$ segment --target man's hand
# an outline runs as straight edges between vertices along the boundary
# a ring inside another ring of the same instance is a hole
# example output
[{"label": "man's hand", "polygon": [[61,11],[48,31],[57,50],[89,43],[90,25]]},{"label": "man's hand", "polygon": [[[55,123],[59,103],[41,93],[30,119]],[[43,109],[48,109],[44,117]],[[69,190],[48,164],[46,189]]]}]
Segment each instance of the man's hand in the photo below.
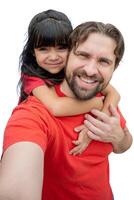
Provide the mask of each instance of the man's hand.
[{"label": "man's hand", "polygon": [[93,109],[91,112],[96,118],[88,114],[86,114],[84,123],[88,129],[89,130],[88,133],[89,137],[95,140],[101,141],[104,142],[109,142],[114,143],[114,142],[118,143],[119,142],[123,139],[124,135],[124,133],[120,125],[120,118],[118,113],[116,109],[112,106],[110,106],[110,110],[111,116],[109,116],[106,114],[100,111]]},{"label": "man's hand", "polygon": [[131,136],[128,130],[122,129],[120,125],[120,117],[116,109],[111,104],[109,108],[111,115],[112,116],[109,116],[106,114],[100,111],[93,109],[91,112],[96,118],[88,114],[85,115],[86,120],[84,122],[85,126],[88,128],[88,132],[87,133],[91,139],[98,141],[104,142],[108,142],[112,143],[113,147],[113,151],[116,153],[120,153],[126,150],[131,146],[132,140]]}]

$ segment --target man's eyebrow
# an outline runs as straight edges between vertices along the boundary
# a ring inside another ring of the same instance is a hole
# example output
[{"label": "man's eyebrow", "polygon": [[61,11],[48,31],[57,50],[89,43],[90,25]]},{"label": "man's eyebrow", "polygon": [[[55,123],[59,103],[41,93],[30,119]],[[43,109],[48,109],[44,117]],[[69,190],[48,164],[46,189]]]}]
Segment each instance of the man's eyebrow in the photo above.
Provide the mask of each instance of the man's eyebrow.
[{"label": "man's eyebrow", "polygon": [[[76,50],[75,53],[77,55],[83,55],[87,57],[90,57],[92,55],[86,51],[80,50]],[[102,60],[108,63],[112,64],[113,62],[112,58],[107,57],[103,57],[103,55],[101,58],[101,55],[98,59],[98,60]]]},{"label": "man's eyebrow", "polygon": [[76,54],[80,54],[89,56],[91,54],[87,53],[89,52],[78,50],[75,51]]}]

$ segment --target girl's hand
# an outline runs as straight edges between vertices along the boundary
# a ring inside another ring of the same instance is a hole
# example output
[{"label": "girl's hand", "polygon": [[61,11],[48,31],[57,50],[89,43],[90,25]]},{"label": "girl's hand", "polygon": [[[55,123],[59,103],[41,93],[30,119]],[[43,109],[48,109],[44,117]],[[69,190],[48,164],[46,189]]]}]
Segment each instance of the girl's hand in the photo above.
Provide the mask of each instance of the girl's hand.
[{"label": "girl's hand", "polygon": [[73,148],[69,153],[73,155],[81,154],[88,146],[90,144],[91,140],[89,136],[87,135],[88,129],[85,125],[82,125],[77,127],[76,126],[75,131],[79,133],[79,135],[78,140],[73,141],[71,142],[77,146]]}]

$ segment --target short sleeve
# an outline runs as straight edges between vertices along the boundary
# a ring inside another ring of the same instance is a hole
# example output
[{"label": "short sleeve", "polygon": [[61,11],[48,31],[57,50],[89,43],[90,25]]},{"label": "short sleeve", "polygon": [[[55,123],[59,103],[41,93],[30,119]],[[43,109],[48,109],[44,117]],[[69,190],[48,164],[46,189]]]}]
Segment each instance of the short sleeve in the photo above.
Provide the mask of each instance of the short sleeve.
[{"label": "short sleeve", "polygon": [[20,142],[31,142],[35,143],[40,146],[44,153],[47,146],[47,125],[46,127],[44,121],[43,123],[39,115],[35,109],[28,107],[18,106],[13,112],[9,120],[5,129],[4,135],[3,150],[4,151],[11,145]]},{"label": "short sleeve", "polygon": [[41,86],[45,84],[45,81],[42,79],[38,77],[30,76],[29,76],[25,74],[21,75],[23,76],[23,78],[24,92],[28,95],[30,95],[32,93],[33,89],[35,89],[37,87]]}]

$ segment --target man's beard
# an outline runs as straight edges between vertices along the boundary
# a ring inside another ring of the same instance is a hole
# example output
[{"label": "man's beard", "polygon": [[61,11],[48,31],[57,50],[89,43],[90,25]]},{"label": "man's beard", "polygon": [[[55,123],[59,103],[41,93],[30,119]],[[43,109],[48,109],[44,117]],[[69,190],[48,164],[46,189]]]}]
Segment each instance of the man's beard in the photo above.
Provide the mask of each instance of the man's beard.
[{"label": "man's beard", "polygon": [[[84,70],[78,70],[77,68],[77,70],[73,72],[72,76],[67,74],[65,77],[66,80],[69,86],[73,93],[76,97],[77,98],[80,100],[86,100],[91,99],[91,98],[96,96],[96,94],[100,92],[105,88],[103,84],[104,80],[102,77],[96,75],[90,76],[88,76]],[[78,77],[83,77],[88,79],[88,77],[93,81],[98,82],[98,83],[94,88],[88,89],[82,87],[78,85],[76,78]]]}]

